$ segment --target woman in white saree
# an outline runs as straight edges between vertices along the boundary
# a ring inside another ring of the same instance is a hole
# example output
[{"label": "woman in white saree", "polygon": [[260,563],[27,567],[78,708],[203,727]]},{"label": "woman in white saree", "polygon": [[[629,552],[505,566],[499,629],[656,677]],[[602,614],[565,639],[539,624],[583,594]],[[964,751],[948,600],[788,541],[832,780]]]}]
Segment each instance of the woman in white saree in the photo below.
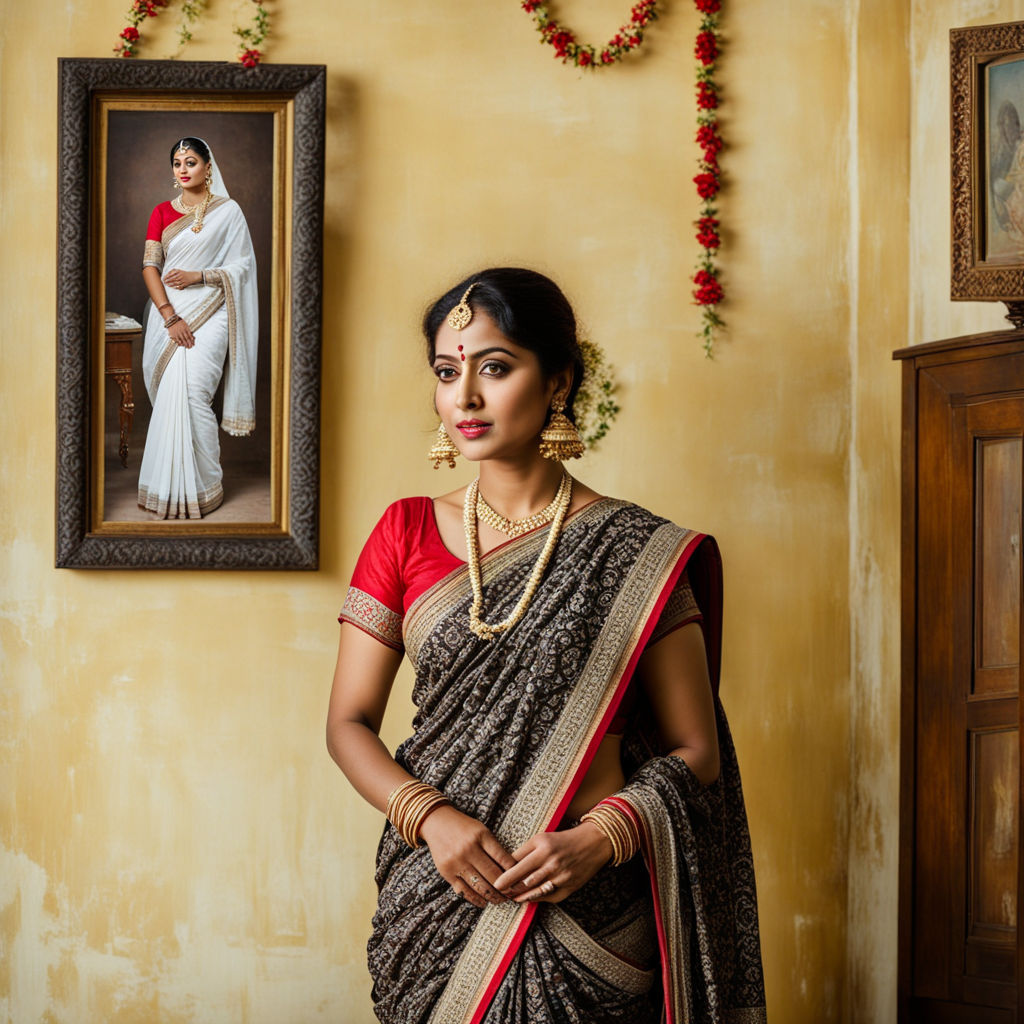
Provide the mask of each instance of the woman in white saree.
[{"label": "woman in white saree", "polygon": [[231,435],[244,436],[254,431],[258,317],[255,256],[244,214],[228,194],[208,145],[201,139],[183,138],[172,146],[171,162],[179,197],[156,206],[150,219],[142,271],[152,303],[146,324],[142,373],[153,408],[140,470],[138,504],[144,509],[166,519],[200,518],[216,509],[223,501],[222,471],[213,399],[223,373],[225,377],[222,428]]}]

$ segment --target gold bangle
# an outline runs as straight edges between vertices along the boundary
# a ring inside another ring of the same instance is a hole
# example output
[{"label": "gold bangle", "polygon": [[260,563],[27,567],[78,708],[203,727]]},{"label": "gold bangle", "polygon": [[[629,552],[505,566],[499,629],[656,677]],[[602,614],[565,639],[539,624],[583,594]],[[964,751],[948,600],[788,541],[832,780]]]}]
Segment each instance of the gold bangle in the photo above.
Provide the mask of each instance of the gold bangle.
[{"label": "gold bangle", "polygon": [[447,798],[436,788],[420,781],[413,779],[401,784],[389,795],[386,805],[385,814],[407,845],[414,848],[420,846],[419,829],[428,814],[442,804],[448,803]]},{"label": "gold bangle", "polygon": [[602,801],[581,817],[580,822],[590,821],[602,832],[609,841],[613,851],[612,866],[620,866],[628,861],[638,852],[640,845],[640,837],[635,823],[615,804]]}]

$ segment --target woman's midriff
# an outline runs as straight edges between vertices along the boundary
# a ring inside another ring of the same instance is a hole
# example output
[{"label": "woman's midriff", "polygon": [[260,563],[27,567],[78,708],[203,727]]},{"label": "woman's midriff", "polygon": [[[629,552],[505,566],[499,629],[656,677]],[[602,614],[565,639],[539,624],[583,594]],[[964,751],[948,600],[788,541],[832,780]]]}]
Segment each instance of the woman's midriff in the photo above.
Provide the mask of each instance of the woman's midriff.
[{"label": "woman's midriff", "polygon": [[600,744],[593,761],[585,776],[566,813],[566,818],[570,820],[577,819],[593,807],[599,801],[621,789],[625,782],[620,760],[621,736],[607,734]]}]

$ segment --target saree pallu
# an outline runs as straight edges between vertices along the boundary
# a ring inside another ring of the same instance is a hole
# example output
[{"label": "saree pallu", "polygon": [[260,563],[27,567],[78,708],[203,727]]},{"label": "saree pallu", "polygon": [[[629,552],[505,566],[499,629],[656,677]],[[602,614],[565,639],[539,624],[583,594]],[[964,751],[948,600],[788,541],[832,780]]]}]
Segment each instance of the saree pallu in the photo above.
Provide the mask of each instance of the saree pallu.
[{"label": "saree pallu", "polygon": [[[722,773],[715,785],[703,787],[680,759],[659,754],[654,721],[640,711],[627,728],[623,750],[629,780],[625,792],[642,822],[646,859],[603,871],[561,904],[500,904],[478,909],[457,895],[436,870],[428,848],[408,849],[390,824],[386,824],[377,855],[378,906],[368,950],[376,1015],[385,1024],[638,1024],[691,1021],[754,1024],[765,1019],[753,869],[736,759],[717,697]],[[704,614],[711,677],[717,692],[720,639],[720,569],[714,539],[675,526],[634,505],[603,498],[570,517],[528,611],[514,629],[491,640],[478,639],[467,629],[471,593],[467,570],[461,566],[416,599],[402,622],[405,646],[416,671],[414,733],[395,753],[408,772],[443,791],[455,807],[485,823],[509,851],[539,832],[557,829],[622,699],[643,649],[685,568]],[[490,552],[481,560],[486,619],[497,622],[516,604],[547,535],[544,528]]]},{"label": "saree pallu", "polygon": [[144,264],[164,269],[204,270],[208,284],[176,289],[163,282],[174,311],[187,322],[196,340],[193,348],[180,347],[169,338],[159,309],[149,309],[143,353],[143,377],[153,409],[140,468],[138,504],[165,518],[196,518],[215,510],[224,499],[216,418],[212,409],[213,398],[224,373],[223,429],[232,435],[248,435],[255,427],[255,391],[258,320],[255,257],[244,216],[235,202],[219,196],[210,203],[200,233],[191,232],[192,215],[183,216],[166,227],[159,242],[147,242]]}]

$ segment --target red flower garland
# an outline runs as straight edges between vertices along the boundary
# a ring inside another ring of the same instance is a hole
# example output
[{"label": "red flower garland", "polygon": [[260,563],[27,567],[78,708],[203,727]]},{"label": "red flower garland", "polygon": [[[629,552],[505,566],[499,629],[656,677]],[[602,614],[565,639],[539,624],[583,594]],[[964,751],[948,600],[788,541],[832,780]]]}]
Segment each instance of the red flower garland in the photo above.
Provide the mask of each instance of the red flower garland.
[{"label": "red flower garland", "polygon": [[695,223],[697,228],[696,239],[703,251],[692,279],[694,286],[693,299],[701,308],[702,327],[700,332],[706,355],[711,358],[715,331],[725,325],[718,314],[718,307],[724,296],[715,260],[721,241],[717,211],[712,202],[722,186],[718,155],[724,144],[716,121],[720,95],[713,78],[720,51],[718,20],[722,0],[694,0],[696,8],[702,15],[694,50],[697,61],[697,131],[695,140],[700,148],[699,172],[693,179],[701,204],[700,217]]},{"label": "red flower garland", "polygon": [[[629,21],[600,50],[591,44],[577,42],[573,33],[562,27],[552,19],[547,4],[541,0],[521,0],[521,8],[534,17],[542,42],[552,45],[556,59],[584,68],[602,68],[618,62],[627,54],[640,46],[646,26],[657,17],[656,0],[640,0],[632,7]],[[715,3],[719,0],[701,0],[706,3]]]},{"label": "red flower garland", "polygon": [[[239,62],[248,69],[256,68],[262,59],[261,46],[269,33],[269,16],[261,0],[252,0],[256,7],[251,26],[242,28],[236,26],[233,30],[240,42]],[[146,18],[155,17],[161,9],[167,7],[169,0],[132,0],[132,5],[127,14],[128,25],[120,32],[118,44],[113,51],[117,57],[128,58],[135,56],[136,48],[141,38],[138,27]],[[198,5],[193,5],[191,9],[186,11],[186,19],[180,37],[183,44],[192,39],[188,27],[198,16]]]},{"label": "red flower garland", "polygon": [[260,0],[252,0],[256,8],[251,26],[246,28],[234,27],[233,32],[239,39],[240,52],[237,59],[246,67],[252,69],[258,66],[262,57],[260,48],[269,33],[269,15]]},{"label": "red flower garland", "polygon": [[120,41],[113,51],[116,56],[123,58],[129,58],[135,56],[135,49],[140,39],[138,27],[145,19],[156,16],[162,8],[166,7],[168,0],[134,0],[127,14],[128,25],[120,32]]}]

